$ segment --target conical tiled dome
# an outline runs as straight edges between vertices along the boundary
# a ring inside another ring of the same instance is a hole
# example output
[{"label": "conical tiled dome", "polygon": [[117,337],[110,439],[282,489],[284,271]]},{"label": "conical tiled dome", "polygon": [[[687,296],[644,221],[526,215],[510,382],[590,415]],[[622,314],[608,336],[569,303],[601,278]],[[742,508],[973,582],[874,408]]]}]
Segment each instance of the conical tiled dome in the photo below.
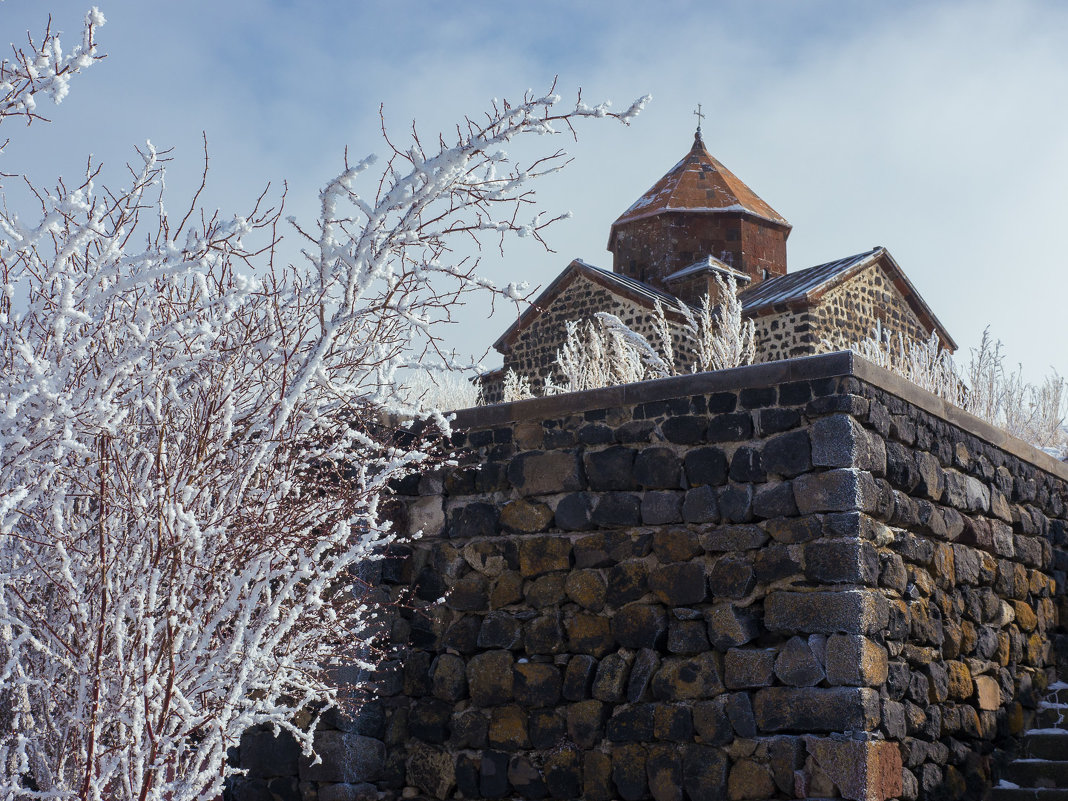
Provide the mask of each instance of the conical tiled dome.
[{"label": "conical tiled dome", "polygon": [[668,278],[689,266],[712,258],[747,275],[754,286],[764,279],[786,274],[786,242],[791,225],[742,181],[708,152],[698,131],[687,155],[624,212],[612,225],[608,246],[613,255],[613,270],[663,291],[672,291],[687,301],[694,292],[698,298],[705,290],[702,282],[668,286]]},{"label": "conical tiled dome", "polygon": [[635,220],[671,211],[704,212],[743,212],[787,227],[789,223],[719,161],[709,153],[698,133],[688,154],[616,220],[612,227]]}]

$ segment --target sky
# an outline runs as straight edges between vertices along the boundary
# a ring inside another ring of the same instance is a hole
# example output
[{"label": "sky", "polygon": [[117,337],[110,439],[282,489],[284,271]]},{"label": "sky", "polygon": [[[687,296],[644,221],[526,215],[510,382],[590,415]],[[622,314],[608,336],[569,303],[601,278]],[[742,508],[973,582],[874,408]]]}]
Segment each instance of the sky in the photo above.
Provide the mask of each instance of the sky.
[{"label": "sky", "polygon": [[[537,188],[543,208],[574,215],[549,232],[550,254],[526,241],[484,257],[483,273],[500,284],[521,280],[544,287],[575,257],[610,269],[606,241],[611,222],[684,155],[692,144],[696,105],[702,103],[704,139],[710,151],[792,224],[787,263],[792,271],[885,245],[959,344],[965,362],[986,325],[1033,380],[1052,368],[1068,374],[1064,337],[1068,271],[1062,240],[1068,197],[1068,3],[1031,1],[727,0],[638,2],[366,0],[187,0],[155,4],[138,0],[97,0],[108,21],[97,37],[108,57],[73,82],[70,96],[58,107],[40,104],[51,125],[9,126],[0,168],[44,183],[82,171],[89,153],[105,164],[105,180],[122,184],[122,166],[144,140],[175,150],[167,181],[172,204],[178,205],[200,182],[202,132],[208,137],[211,165],[205,203],[229,213],[245,212],[267,183],[288,186],[288,213],[313,221],[319,188],[342,169],[345,146],[353,157],[383,152],[378,113],[382,104],[390,131],[403,136],[414,119],[425,136],[486,109],[491,99],[546,91],[556,77],[564,99],[612,100],[619,111],[646,92],[654,98],[630,127],[599,120],[579,127],[579,142],[560,136],[574,162]],[[66,0],[7,0],[0,4],[1,29],[11,42],[41,32],[48,13],[75,45],[88,4]],[[462,353],[479,357],[514,319],[516,311],[472,299],[444,338]],[[485,366],[500,364],[491,351]]]}]

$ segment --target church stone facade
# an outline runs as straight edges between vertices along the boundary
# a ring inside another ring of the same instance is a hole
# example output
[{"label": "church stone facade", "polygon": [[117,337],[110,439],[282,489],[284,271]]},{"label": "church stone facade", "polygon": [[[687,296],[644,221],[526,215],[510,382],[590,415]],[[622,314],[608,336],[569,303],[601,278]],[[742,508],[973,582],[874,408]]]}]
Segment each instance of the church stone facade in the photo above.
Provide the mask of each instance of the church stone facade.
[{"label": "church stone facade", "polygon": [[553,373],[557,352],[565,340],[567,321],[588,319],[598,312],[610,312],[644,335],[650,334],[652,310],[658,301],[669,311],[681,302],[698,307],[704,295],[716,298],[716,274],[735,278],[745,315],[754,321],[757,363],[840,350],[870,335],[876,327],[922,341],[935,334],[943,346],[954,351],[956,344],[888,251],[881,247],[798,271],[787,272],[786,244],[791,224],[706,150],[699,129],[689,153],[613,223],[607,244],[613,258],[611,272],[575,259],[493,345],[503,357],[503,366],[483,376],[483,397],[489,404],[500,401],[503,376],[508,369],[530,378],[535,390]]}]

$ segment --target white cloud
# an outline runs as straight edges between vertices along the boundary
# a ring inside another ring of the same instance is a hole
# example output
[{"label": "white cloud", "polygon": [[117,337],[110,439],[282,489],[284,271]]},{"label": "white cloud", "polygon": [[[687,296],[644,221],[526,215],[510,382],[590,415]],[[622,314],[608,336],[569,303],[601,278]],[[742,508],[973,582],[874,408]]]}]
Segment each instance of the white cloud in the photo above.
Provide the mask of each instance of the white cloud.
[{"label": "white cloud", "polygon": [[[402,133],[414,116],[428,134],[483,108],[490,97],[543,88],[559,73],[565,96],[581,83],[589,99],[611,98],[621,104],[648,91],[655,99],[632,129],[588,125],[579,144],[567,143],[577,162],[545,184],[543,199],[551,207],[576,212],[552,237],[559,254],[546,256],[525,243],[501,259],[486,257],[494,278],[548,283],[573,256],[608,267],[608,224],[688,149],[698,101],[706,109],[705,138],[714,153],[793,224],[790,261],[795,269],[883,244],[889,248],[963,347],[976,343],[985,322],[1035,371],[1066,362],[1060,343],[1060,307],[1068,289],[1059,236],[1068,207],[1065,93],[1068,56],[1060,46],[1068,30],[1068,12],[1055,3],[1015,1],[878,3],[825,0],[810,3],[694,2],[483,2],[313,3],[191,0],[165,4],[99,0],[109,20],[100,37],[110,59],[87,74],[61,108],[48,111],[57,124],[18,132],[3,159],[4,170],[25,170],[45,181],[79,169],[90,151],[117,166],[143,138],[177,146],[180,170],[169,183],[177,199],[198,179],[200,131],[207,130],[213,159],[210,201],[228,208],[244,205],[268,181],[290,180],[289,206],[300,216],[314,213],[316,188],[338,168],[346,142],[355,157],[379,149],[377,108],[384,101],[393,132]],[[468,309],[453,341],[465,351],[481,350],[508,324],[502,315],[486,324],[481,309]],[[38,29],[43,21],[38,3],[8,1],[0,7],[5,30]],[[49,2],[59,26],[75,32],[85,8],[81,1]]]}]

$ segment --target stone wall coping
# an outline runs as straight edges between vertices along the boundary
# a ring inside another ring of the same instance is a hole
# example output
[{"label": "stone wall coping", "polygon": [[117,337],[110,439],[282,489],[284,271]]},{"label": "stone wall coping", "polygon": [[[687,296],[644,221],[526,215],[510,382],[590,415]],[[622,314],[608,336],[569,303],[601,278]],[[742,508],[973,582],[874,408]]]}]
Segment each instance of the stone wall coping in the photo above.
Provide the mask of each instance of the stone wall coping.
[{"label": "stone wall coping", "polygon": [[682,397],[838,377],[854,377],[889,393],[1062,480],[1068,481],[1068,465],[1002,429],[961,409],[899,375],[877,365],[850,351],[839,351],[716,371],[685,375],[545,397],[457,410],[452,426],[465,430],[490,428],[526,421],[540,421],[596,409],[615,408]]}]

